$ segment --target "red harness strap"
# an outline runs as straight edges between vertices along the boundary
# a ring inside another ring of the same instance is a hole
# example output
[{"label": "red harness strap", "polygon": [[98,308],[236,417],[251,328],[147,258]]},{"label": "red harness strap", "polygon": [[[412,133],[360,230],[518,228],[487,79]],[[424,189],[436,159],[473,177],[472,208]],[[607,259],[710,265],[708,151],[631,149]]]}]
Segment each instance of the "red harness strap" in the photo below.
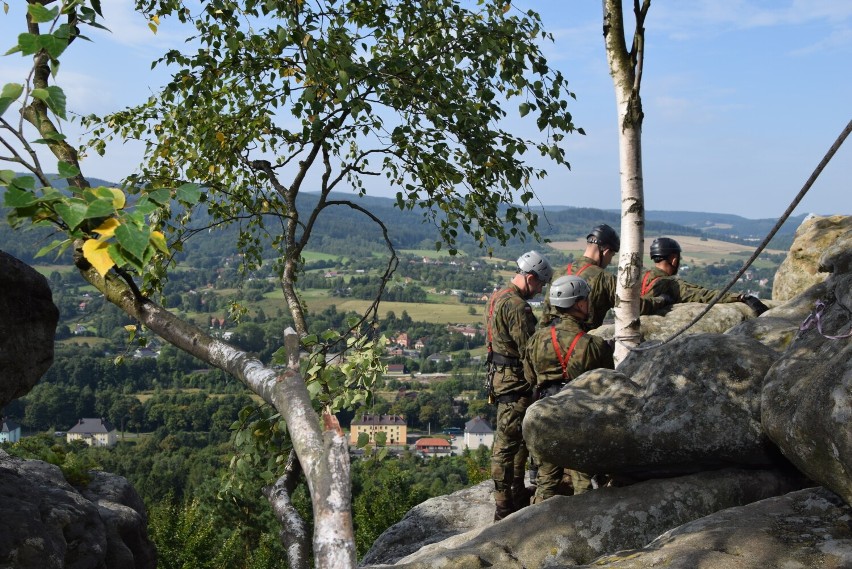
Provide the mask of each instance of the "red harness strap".
[{"label": "red harness strap", "polygon": [[640,296],[645,296],[652,288],[655,282],[662,277],[657,277],[652,280],[648,283],[648,279],[651,275],[651,271],[647,271],[643,278]]},{"label": "red harness strap", "polygon": [[562,375],[563,379],[569,379],[567,372],[567,365],[575,348],[578,341],[586,333],[582,331],[575,336],[564,358],[559,347],[555,326],[551,326],[551,338],[554,349],[562,369]]},{"label": "red harness strap", "polygon": [[492,294],[488,315],[487,338],[487,351],[492,352],[492,340],[493,336],[492,332],[493,324],[493,314],[497,300],[513,290],[510,288],[506,288]]},{"label": "red harness strap", "polygon": [[[582,267],[577,271],[576,276],[578,276],[585,270],[589,267],[593,266],[595,266],[590,263],[588,263]],[[572,267],[573,263],[569,263],[566,268],[566,273],[567,275],[571,275]]]}]

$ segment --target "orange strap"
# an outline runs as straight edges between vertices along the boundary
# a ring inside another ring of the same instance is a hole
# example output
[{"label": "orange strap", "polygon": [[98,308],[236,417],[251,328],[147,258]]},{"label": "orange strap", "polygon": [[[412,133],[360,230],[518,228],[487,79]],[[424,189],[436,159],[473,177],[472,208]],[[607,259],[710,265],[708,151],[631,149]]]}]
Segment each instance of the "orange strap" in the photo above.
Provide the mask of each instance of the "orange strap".
[{"label": "orange strap", "polygon": [[645,296],[652,288],[655,282],[662,277],[657,277],[652,280],[648,283],[648,279],[652,273],[649,271],[647,271],[643,278],[640,296]]},{"label": "orange strap", "polygon": [[[588,263],[582,267],[577,271],[576,276],[578,276],[585,270],[589,267],[594,265],[590,264],[592,263]],[[566,273],[567,275],[571,275],[572,267],[572,263],[569,263],[566,268]]]},{"label": "orange strap", "polygon": [[493,314],[497,300],[513,290],[510,288],[506,288],[492,294],[488,315],[487,338],[487,351],[492,352],[492,340],[493,336],[492,332],[493,324]]},{"label": "orange strap", "polygon": [[562,375],[563,379],[569,379],[567,372],[567,365],[579,339],[586,333],[581,331],[575,336],[564,358],[562,356],[557,337],[555,326],[551,326],[551,338],[554,349],[562,369]]}]

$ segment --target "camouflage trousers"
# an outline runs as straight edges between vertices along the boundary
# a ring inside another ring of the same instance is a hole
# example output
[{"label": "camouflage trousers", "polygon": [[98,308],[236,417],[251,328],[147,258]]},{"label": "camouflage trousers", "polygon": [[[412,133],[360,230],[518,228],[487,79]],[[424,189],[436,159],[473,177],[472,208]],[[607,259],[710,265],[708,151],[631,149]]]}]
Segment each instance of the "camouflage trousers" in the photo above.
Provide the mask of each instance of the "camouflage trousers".
[{"label": "camouflage trousers", "polygon": [[495,502],[513,504],[513,494],[525,491],[524,479],[528,452],[522,436],[522,422],[526,411],[532,401],[530,397],[522,397],[517,402],[498,403],[497,414],[497,426],[495,440],[492,448],[491,467],[492,477],[495,484]]},{"label": "camouflage trousers", "polygon": [[567,469],[561,466],[553,465],[542,461],[538,466],[538,473],[535,496],[532,503],[539,503],[553,496],[562,494],[559,487],[565,473],[569,473],[574,495],[580,494],[590,490],[592,487],[591,476],[575,470]]}]

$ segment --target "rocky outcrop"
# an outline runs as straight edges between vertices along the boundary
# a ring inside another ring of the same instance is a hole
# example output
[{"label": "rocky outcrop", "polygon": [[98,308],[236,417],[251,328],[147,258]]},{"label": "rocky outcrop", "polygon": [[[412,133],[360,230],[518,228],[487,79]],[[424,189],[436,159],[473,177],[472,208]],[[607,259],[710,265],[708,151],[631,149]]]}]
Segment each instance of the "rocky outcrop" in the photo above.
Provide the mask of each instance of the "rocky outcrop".
[{"label": "rocky outcrop", "polygon": [[801,478],[764,470],[729,469],[663,480],[653,480],[621,488],[606,488],[570,497],[559,496],[522,510],[501,521],[422,548],[415,553],[398,561],[394,566],[410,569],[477,569],[487,567],[511,569],[564,566],[568,567],[590,562],[602,555],[628,548],[641,547],[668,529],[726,508],[745,504],[801,488]]},{"label": "rocky outcrop", "polygon": [[401,521],[391,527],[382,534],[363,558],[362,563],[366,565],[386,563],[392,563],[418,550],[425,545],[441,541],[453,536],[490,525],[494,515],[494,483],[489,480],[477,485],[454,493],[450,495],[432,498],[411,509]]},{"label": "rocky outcrop", "polygon": [[763,390],[763,427],[768,435],[798,468],[816,481],[839,494],[847,503],[852,504],[852,383],[852,337],[840,338],[852,332],[852,273],[832,276],[825,284],[826,290],[808,323],[810,327],[800,332],[785,353],[768,372]]},{"label": "rocky outcrop", "polygon": [[[692,322],[694,318],[706,308],[706,304],[698,303],[679,303],[661,310],[656,314],[641,316],[640,332],[643,341],[663,340],[678,332]],[[704,317],[685,331],[683,335],[692,335],[708,333],[722,333],[743,322],[753,320],[755,315],[748,306],[742,303],[735,303],[715,304]],[[614,325],[610,324],[595,329],[590,333],[608,340],[614,338]]]},{"label": "rocky outcrop", "polygon": [[[590,569],[647,569],[664,567],[668,569],[749,569],[817,567],[838,569],[852,567],[852,510],[834,494],[822,488],[810,488],[744,506],[727,509],[681,526],[665,533],[641,549],[623,551],[596,559],[593,564],[579,566]],[[577,565],[560,565],[559,569],[576,569]]]},{"label": "rocky outcrop", "polygon": [[54,337],[59,313],[52,301],[52,293],[45,278],[29,266],[0,250],[0,410],[9,402],[28,393],[53,362]]},{"label": "rocky outcrop", "polygon": [[14,567],[18,569],[57,569],[74,567],[98,569],[146,569],[156,567],[156,550],[147,536],[145,511],[139,496],[124,478],[104,473],[93,473],[93,479],[86,489],[79,490],[66,482],[59,468],[41,461],[15,458],[0,450],[0,567]]},{"label": "rocky outcrop", "polygon": [[825,251],[835,243],[840,236],[852,229],[852,216],[838,216],[827,217],[813,216],[806,219],[797,230],[790,251],[776,273],[773,284],[772,299],[776,301],[788,301],[810,287],[825,280],[828,274],[819,272],[819,260]]},{"label": "rocky outcrop", "polygon": [[780,455],[763,432],[760,421],[760,406],[763,378],[778,356],[775,351],[750,338],[717,334],[682,336],[661,349],[631,354],[616,370],[597,369],[581,375],[556,395],[536,402],[528,409],[523,425],[524,435],[531,452],[550,462],[590,473],[623,474],[643,478],[673,475],[733,465],[767,466],[780,464]]}]

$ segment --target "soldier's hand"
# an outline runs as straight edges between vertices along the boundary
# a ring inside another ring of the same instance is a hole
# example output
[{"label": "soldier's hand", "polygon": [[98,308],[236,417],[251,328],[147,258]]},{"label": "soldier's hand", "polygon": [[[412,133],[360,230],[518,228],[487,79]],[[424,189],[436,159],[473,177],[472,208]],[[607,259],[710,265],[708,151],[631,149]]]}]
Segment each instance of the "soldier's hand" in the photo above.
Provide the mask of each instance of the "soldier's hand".
[{"label": "soldier's hand", "polygon": [[745,295],[740,295],[739,300],[749,306],[757,316],[759,316],[770,308],[763,303],[754,295],[744,294]]},{"label": "soldier's hand", "polygon": [[674,304],[674,298],[670,295],[664,293],[654,297],[655,303],[661,307],[669,306]]}]

